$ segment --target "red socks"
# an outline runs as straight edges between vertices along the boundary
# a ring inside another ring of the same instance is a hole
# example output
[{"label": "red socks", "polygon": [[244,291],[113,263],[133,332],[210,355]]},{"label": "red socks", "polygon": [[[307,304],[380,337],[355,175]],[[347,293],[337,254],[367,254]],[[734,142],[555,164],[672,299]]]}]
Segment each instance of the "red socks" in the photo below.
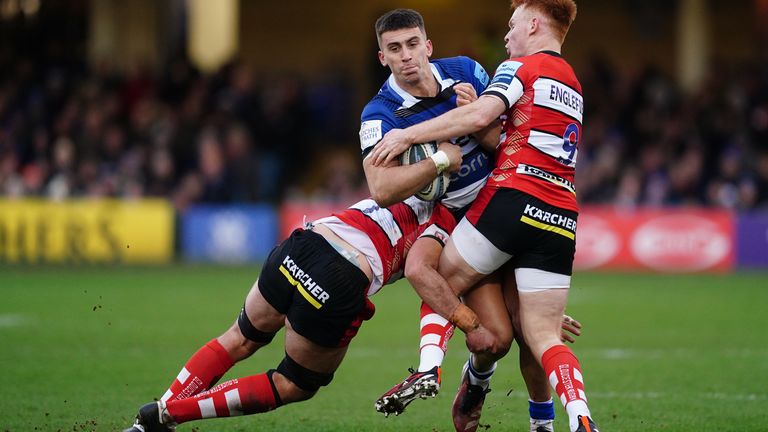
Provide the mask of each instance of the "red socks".
[{"label": "red socks", "polygon": [[257,375],[227,381],[205,392],[186,399],[168,401],[166,405],[168,413],[177,424],[204,418],[237,416],[269,411],[274,409],[281,404],[269,376],[265,373]]},{"label": "red socks", "polygon": [[578,400],[582,400],[586,401],[583,379],[578,361],[569,348],[564,345],[555,345],[546,351],[542,357],[542,362],[545,372],[549,379],[550,383],[555,390],[561,401],[564,406],[573,401]]},{"label": "red socks", "polygon": [[192,356],[179,373],[177,377],[160,400],[165,402],[192,397],[211,388],[234,364],[224,347],[214,338],[201,348]]}]

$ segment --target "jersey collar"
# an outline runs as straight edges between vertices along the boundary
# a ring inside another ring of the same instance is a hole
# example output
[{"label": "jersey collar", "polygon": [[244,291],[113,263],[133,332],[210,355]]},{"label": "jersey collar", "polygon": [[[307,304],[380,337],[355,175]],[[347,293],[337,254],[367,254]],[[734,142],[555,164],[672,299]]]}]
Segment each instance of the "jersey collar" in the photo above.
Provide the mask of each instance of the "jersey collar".
[{"label": "jersey collar", "polygon": [[[390,74],[388,81],[389,87],[399,96],[404,100],[402,106],[406,108],[410,107],[422,100],[421,98],[417,98],[406,91],[399,86],[396,81],[393,74]],[[458,81],[448,77],[443,78],[440,73],[440,72],[434,63],[430,62],[430,66],[433,74],[440,87],[438,93],[439,95],[442,91],[456,83]]]}]

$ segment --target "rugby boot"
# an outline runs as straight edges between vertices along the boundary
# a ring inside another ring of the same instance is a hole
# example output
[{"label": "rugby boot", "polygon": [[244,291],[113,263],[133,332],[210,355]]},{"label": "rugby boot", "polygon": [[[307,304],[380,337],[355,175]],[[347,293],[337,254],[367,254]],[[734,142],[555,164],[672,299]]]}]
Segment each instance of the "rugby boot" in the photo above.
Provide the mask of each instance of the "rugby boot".
[{"label": "rugby boot", "polygon": [[578,427],[575,432],[599,432],[598,428],[593,421],[589,417],[585,416],[578,416]]},{"label": "rugby boot", "polygon": [[465,364],[460,385],[452,406],[452,416],[455,429],[458,432],[475,432],[479,425],[480,417],[486,394],[491,390],[485,389],[478,385],[473,385],[469,383],[469,375],[468,366]]},{"label": "rugby boot", "polygon": [[530,432],[554,432],[554,420],[536,420],[530,419]]},{"label": "rugby boot", "polygon": [[375,401],[375,410],[387,416],[393,414],[398,415],[402,413],[409,404],[417,398],[425,399],[429,397],[434,398],[438,393],[441,381],[441,369],[438,365],[428,371],[422,372],[418,372],[409,367],[411,375],[402,382],[396,385]]},{"label": "rugby boot", "polygon": [[140,408],[133,426],[122,432],[171,432],[175,431],[175,424],[169,421],[169,416],[163,414],[166,410],[165,405],[162,401],[159,401],[146,404]]}]

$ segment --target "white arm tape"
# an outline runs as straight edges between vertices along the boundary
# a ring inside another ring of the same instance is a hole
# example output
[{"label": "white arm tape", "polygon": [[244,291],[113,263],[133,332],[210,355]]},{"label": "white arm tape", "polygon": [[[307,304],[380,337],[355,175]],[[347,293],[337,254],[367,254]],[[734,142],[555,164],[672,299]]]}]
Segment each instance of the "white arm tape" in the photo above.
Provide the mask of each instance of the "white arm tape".
[{"label": "white arm tape", "polygon": [[450,161],[448,155],[444,151],[440,150],[430,156],[430,157],[435,164],[437,171],[438,175],[442,174],[450,165]]}]

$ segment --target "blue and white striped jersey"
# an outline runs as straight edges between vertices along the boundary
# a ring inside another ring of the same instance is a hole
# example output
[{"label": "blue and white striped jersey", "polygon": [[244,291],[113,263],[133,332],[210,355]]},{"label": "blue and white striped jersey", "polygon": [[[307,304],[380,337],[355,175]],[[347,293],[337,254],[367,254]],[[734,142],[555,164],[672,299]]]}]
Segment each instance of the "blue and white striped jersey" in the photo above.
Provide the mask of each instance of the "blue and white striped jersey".
[{"label": "blue and white striped jersey", "polygon": [[[489,78],[483,67],[475,61],[467,57],[462,56],[434,60],[430,62],[434,76],[440,88],[437,96],[424,98],[414,97],[398,86],[392,74],[377,94],[365,107],[361,117],[360,139],[362,154],[366,156],[389,130],[395,128],[401,129],[436,117],[456,107],[456,95],[452,87],[461,82],[471,83],[479,96],[489,83]],[[492,155],[484,151],[472,135],[453,138],[452,142],[461,146],[463,157],[462,168],[451,176],[449,187],[441,202],[452,211],[461,209],[471,203],[484,184],[494,165]]]}]

